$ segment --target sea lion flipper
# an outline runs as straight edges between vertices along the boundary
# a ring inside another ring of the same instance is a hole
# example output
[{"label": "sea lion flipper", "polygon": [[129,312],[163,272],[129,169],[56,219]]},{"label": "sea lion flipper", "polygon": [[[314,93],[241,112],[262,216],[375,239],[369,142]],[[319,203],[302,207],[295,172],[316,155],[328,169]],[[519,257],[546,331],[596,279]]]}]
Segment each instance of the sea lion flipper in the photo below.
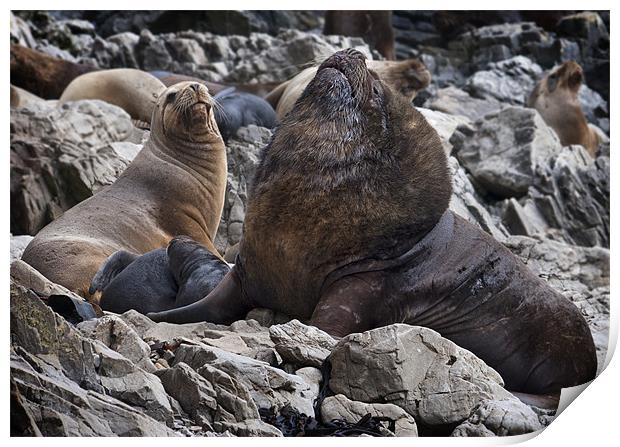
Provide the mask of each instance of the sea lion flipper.
[{"label": "sea lion flipper", "polygon": [[157,322],[167,322],[179,324],[206,321],[221,324],[229,324],[243,317],[250,309],[250,307],[243,298],[241,284],[239,277],[234,267],[226,275],[218,285],[211,293],[199,301],[186,306],[162,312],[148,313],[147,316]]},{"label": "sea lion flipper", "polygon": [[98,291],[103,291],[111,281],[139,256],[138,255],[124,250],[119,250],[112,254],[101,266],[93,278],[89,288],[89,294],[92,295]]},{"label": "sea lion flipper", "polygon": [[374,327],[377,302],[383,294],[384,272],[364,272],[340,278],[328,287],[321,297],[311,317],[310,323],[333,336],[341,337],[356,332],[362,332]]}]

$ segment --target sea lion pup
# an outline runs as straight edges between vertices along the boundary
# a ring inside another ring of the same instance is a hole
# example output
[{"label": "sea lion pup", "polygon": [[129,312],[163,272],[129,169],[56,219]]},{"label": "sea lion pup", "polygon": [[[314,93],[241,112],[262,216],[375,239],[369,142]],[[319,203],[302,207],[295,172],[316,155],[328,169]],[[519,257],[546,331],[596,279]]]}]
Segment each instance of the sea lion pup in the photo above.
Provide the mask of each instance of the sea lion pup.
[{"label": "sea lion pup", "polygon": [[11,44],[10,51],[10,72],[11,84],[24,89],[44,99],[58,99],[71,81],[82,74],[97,70],[94,66],[69,62],[20,45]]},{"label": "sea lion pup", "polygon": [[[430,84],[431,76],[425,65],[419,59],[410,59],[402,61],[366,61],[368,68],[376,72],[378,76],[392,88],[411,100],[415,98],[417,92],[425,88]],[[279,86],[268,94],[265,98],[275,109],[279,120],[289,112],[308,84],[315,76],[318,67],[310,67]]]},{"label": "sea lion pup", "polygon": [[221,260],[220,256],[212,253],[205,247],[186,236],[177,236],[171,240],[166,249],[160,248],[149,252],[141,256],[124,250],[117,251],[106,260],[92,280],[89,292],[92,296],[98,291],[102,292],[100,303],[102,309],[118,313],[122,313],[132,309],[144,314],[150,312],[161,311],[183,306],[196,302],[211,292],[230,269],[227,263]]},{"label": "sea lion pup", "polygon": [[235,135],[240,128],[251,124],[272,129],[277,123],[277,118],[274,109],[263,99],[253,94],[237,91],[232,87],[214,96],[216,101],[215,114],[216,121],[221,134],[225,142],[230,138]]},{"label": "sea lion pup", "polygon": [[592,157],[595,157],[601,139],[598,133],[593,127],[589,126],[581,108],[578,96],[578,92],[583,80],[583,71],[580,65],[573,61],[567,61],[544,76],[535,87],[528,100],[528,106],[536,109],[541,115],[544,120],[558,135],[563,146],[575,144],[582,145]]},{"label": "sea lion pup", "polygon": [[370,47],[375,49],[388,60],[396,60],[394,31],[392,27],[392,11],[356,11],[348,10],[342,11],[328,10],[325,14],[325,20],[323,34],[328,35],[340,35],[356,37],[361,37],[368,43]]},{"label": "sea lion pup", "polygon": [[492,237],[447,209],[452,192],[447,160],[436,132],[416,109],[367,69],[362,54],[352,49],[338,52],[324,62],[292,110],[279,125],[256,170],[249,197],[243,233],[235,266],[210,295],[196,303],[179,309],[147,315],[156,321],[180,322],[205,321],[227,324],[243,316],[250,307],[265,307],[307,321],[333,335],[342,336],[398,322],[429,327],[479,356],[502,375],[508,389],[530,393],[548,393],[593,379],[596,371],[595,349],[588,326],[575,305],[556,292]]},{"label": "sea lion pup", "polygon": [[185,234],[204,246],[213,253],[217,253],[213,243],[223,207],[227,168],[225,147],[215,121],[213,110],[213,101],[203,84],[187,82],[168,88],[160,97],[153,113],[150,137],[140,152],[116,182],[67,211],[40,231],[26,248],[22,259],[51,280],[87,297],[91,280],[108,256],[119,250],[140,254],[165,246],[176,235]]},{"label": "sea lion pup", "polygon": [[166,88],[163,83],[149,73],[135,69],[111,69],[93,72],[82,75],[73,80],[67,87],[61,96],[59,103],[88,99],[99,99],[123,108],[134,120],[138,121],[138,127],[150,127],[151,118],[159,96]]}]

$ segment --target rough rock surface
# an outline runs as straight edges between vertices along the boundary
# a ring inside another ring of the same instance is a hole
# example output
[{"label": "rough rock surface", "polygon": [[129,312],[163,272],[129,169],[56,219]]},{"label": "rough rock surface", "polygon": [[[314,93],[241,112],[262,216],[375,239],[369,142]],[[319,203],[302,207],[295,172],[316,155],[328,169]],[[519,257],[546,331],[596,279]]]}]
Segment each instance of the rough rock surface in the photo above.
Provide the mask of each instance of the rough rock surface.
[{"label": "rough rock surface", "polygon": [[543,427],[539,421],[538,416],[531,408],[523,404],[518,399],[513,400],[489,401],[482,403],[468,419],[463,423],[456,427],[451,436],[510,436],[524,434],[543,429]]},{"label": "rough rock surface", "polygon": [[113,182],[130,162],[120,156],[110,144],[128,139],[134,130],[129,116],[121,109],[101,101],[79,101],[58,107],[50,106],[33,106],[11,110],[11,145],[10,150],[11,180],[11,231],[18,234],[34,234],[52,220],[74,205],[91,196],[100,188]]},{"label": "rough rock surface", "polygon": [[21,259],[22,254],[29,243],[33,238],[33,236],[25,235],[17,236],[13,236],[11,233],[10,246],[10,264],[17,260]]},{"label": "rough rock surface", "polygon": [[331,352],[337,342],[328,334],[313,326],[307,326],[301,323],[297,320],[293,320],[285,324],[271,326],[269,332],[271,339],[275,344],[275,348],[284,360],[304,366],[311,366],[320,367]]}]

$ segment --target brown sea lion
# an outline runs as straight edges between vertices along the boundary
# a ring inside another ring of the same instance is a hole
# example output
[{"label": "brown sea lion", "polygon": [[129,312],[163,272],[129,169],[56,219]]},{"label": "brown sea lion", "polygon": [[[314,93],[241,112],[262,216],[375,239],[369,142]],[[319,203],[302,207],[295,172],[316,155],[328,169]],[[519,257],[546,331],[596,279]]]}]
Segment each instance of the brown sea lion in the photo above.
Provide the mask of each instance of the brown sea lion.
[{"label": "brown sea lion", "polygon": [[392,19],[392,11],[360,11],[348,10],[340,11],[330,10],[325,12],[325,20],[323,34],[328,35],[340,35],[356,37],[362,37],[371,48],[375,49],[388,60],[395,60],[395,39],[391,21]]},{"label": "brown sea lion", "polygon": [[535,87],[528,100],[528,106],[536,109],[548,125],[556,132],[563,146],[575,144],[584,146],[593,158],[596,154],[601,138],[596,130],[588,124],[579,102],[578,93],[583,80],[583,71],[580,65],[573,61],[567,61],[544,76]]},{"label": "brown sea lion", "polygon": [[40,231],[26,248],[22,259],[51,280],[87,297],[91,280],[99,268],[110,255],[119,250],[140,254],[165,246],[176,235],[186,235],[203,245],[213,253],[217,253],[213,243],[223,206],[227,166],[225,148],[214,118],[213,101],[203,84],[187,82],[169,88],[161,94],[153,113],[150,138],[130,165],[113,184],[67,211]]},{"label": "brown sea lion", "polygon": [[134,120],[145,123],[142,127],[148,127],[160,94],[166,89],[163,83],[149,73],[135,69],[112,69],[93,72],[79,76],[70,83],[60,97],[59,103],[88,99],[96,99],[105,101],[123,108]]},{"label": "brown sea lion", "polygon": [[10,48],[10,72],[11,84],[24,89],[44,99],[58,99],[71,81],[82,74],[97,70],[94,66],[69,62],[20,45],[12,44]]},{"label": "brown sea lion", "polygon": [[595,349],[588,326],[577,307],[545,283],[493,237],[448,210],[452,190],[446,156],[436,132],[416,109],[367,69],[363,55],[353,49],[336,53],[322,64],[298,101],[276,130],[256,171],[249,197],[243,233],[235,266],[212,293],[194,305],[149,315],[154,320],[180,323],[205,320],[224,324],[243,317],[251,307],[266,307],[306,321],[338,337],[398,322],[429,327],[479,356],[502,375],[508,389],[529,393],[547,393],[592,380],[596,371]]},{"label": "brown sea lion", "polygon": [[[385,82],[394,89],[412,101],[415,97],[417,92],[427,87],[432,79],[430,73],[424,64],[419,59],[410,59],[402,61],[378,61],[370,60],[366,61],[368,68],[372,70]],[[280,85],[264,98],[275,108],[279,120],[289,112],[310,81],[315,77],[318,67],[309,67],[288,81]]]}]

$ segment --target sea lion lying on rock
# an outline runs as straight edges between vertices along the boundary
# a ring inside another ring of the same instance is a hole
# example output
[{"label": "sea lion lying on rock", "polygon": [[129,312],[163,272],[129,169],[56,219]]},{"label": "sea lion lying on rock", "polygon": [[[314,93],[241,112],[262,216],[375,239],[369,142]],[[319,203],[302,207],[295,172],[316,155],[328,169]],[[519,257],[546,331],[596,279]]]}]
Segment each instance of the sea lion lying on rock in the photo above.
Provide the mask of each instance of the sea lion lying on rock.
[{"label": "sea lion lying on rock", "polygon": [[236,134],[239,128],[253,124],[259,126],[271,129],[277,124],[277,119],[276,114],[271,105],[261,98],[255,95],[248,93],[235,91],[235,88],[230,88],[221,92],[214,96],[216,102],[215,113],[216,121],[222,136],[225,141]]},{"label": "sea lion lying on rock", "polygon": [[363,54],[352,49],[338,52],[324,62],[295,105],[276,130],[255,173],[236,264],[214,291],[202,300],[186,307],[149,315],[153,320],[180,323],[206,321],[227,324],[243,316],[252,307],[266,307],[306,321],[337,337],[398,322],[429,327],[479,356],[502,375],[508,389],[530,393],[548,393],[592,380],[596,371],[595,349],[588,326],[577,307],[546,284],[494,238],[448,210],[452,189],[446,157],[437,133],[417,110],[366,67]]},{"label": "sea lion lying on rock", "polygon": [[230,269],[227,263],[200,244],[185,236],[179,236],[172,239],[166,248],[160,248],[142,255],[121,250],[116,252],[106,260],[92,280],[89,292],[92,296],[98,291],[102,292],[100,303],[102,309],[118,313],[123,313],[132,309],[144,314],[150,312],[166,310],[196,302],[213,290]]},{"label": "sea lion lying on rock", "polygon": [[528,100],[528,106],[536,109],[545,121],[558,135],[563,146],[575,144],[582,145],[594,157],[602,139],[597,130],[588,124],[581,108],[578,95],[583,79],[583,71],[580,65],[573,61],[568,61],[547,73],[535,87]]},{"label": "sea lion lying on rock", "polygon": [[167,245],[174,236],[184,234],[203,245],[213,253],[218,254],[213,243],[222,212],[226,185],[227,165],[225,147],[215,121],[212,98],[203,84],[187,82],[169,88],[161,94],[153,113],[150,137],[140,152],[116,182],[70,209],[39,232],[25,250],[22,259],[52,281],[86,297],[93,277],[107,258],[116,251],[121,250],[142,254]]},{"label": "sea lion lying on rock", "polygon": [[111,69],[88,73],[75,78],[67,87],[60,97],[60,104],[72,101],[87,99],[99,99],[118,106],[125,110],[137,123],[138,127],[149,128],[151,123],[151,118],[159,96],[167,88],[158,79],[146,72],[135,69]]},{"label": "sea lion lying on rock", "polygon": [[[376,72],[379,77],[392,88],[411,100],[415,98],[417,92],[427,87],[432,79],[430,73],[424,64],[417,59],[409,59],[402,61],[378,61],[370,60],[366,61],[368,68]],[[280,119],[289,112],[310,81],[315,77],[318,67],[311,67],[304,70],[290,80],[283,83],[269,93],[265,98],[275,109],[278,118]]]}]

